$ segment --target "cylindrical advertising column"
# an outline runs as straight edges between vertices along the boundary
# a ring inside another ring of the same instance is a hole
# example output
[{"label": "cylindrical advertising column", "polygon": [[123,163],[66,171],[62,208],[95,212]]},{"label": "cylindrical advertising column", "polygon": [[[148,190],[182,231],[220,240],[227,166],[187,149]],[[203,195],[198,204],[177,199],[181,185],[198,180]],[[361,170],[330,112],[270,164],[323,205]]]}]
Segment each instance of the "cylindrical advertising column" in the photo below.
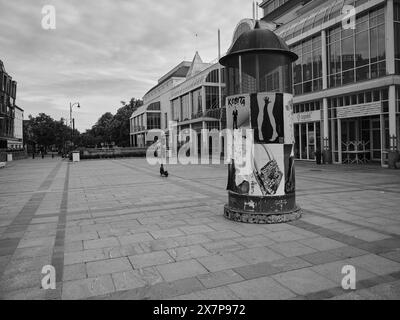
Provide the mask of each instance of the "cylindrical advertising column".
[{"label": "cylindrical advertising column", "polygon": [[228,191],[229,201],[224,210],[225,217],[232,220],[249,223],[278,223],[291,221],[301,217],[301,209],[296,205],[295,186],[293,116],[293,98],[291,92],[291,63],[298,58],[296,54],[290,52],[285,42],[269,29],[261,29],[257,23],[255,28],[240,35],[227,54],[219,62],[226,67],[227,79],[227,96],[226,107],[228,132],[232,135],[231,144],[231,159],[228,169]]}]

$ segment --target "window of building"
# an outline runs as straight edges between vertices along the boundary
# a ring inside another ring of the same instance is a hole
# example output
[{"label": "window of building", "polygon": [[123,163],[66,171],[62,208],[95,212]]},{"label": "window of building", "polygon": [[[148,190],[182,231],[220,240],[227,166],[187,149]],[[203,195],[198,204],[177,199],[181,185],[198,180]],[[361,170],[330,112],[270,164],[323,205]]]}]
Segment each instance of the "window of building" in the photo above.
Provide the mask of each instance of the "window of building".
[{"label": "window of building", "polygon": [[370,91],[360,92],[356,94],[342,96],[338,97],[328,98],[329,118],[336,118],[336,109],[343,106],[354,105],[361,105],[367,103],[378,102],[382,103],[382,113],[388,113],[389,98],[388,93],[388,88],[381,88],[383,89],[378,89]]},{"label": "window of building", "polygon": [[329,87],[334,87],[369,79],[386,76],[385,30],[384,12],[383,8],[379,8],[357,17],[356,22],[356,29],[344,29],[339,26],[328,31],[327,43],[328,55],[328,83]]},{"label": "window of building", "polygon": [[197,115],[198,113],[202,111],[202,101],[201,88],[198,89],[192,92],[192,115]]},{"label": "window of building", "polygon": [[188,94],[181,96],[181,107],[182,121],[186,121],[190,119],[189,102],[189,94]]},{"label": "window of building", "polygon": [[320,90],[322,89],[322,61],[321,40],[321,36],[316,36],[300,43],[291,48],[299,57],[297,61],[293,63],[292,69],[293,71],[293,90],[295,94],[302,94]]},{"label": "window of building", "polygon": [[310,102],[298,104],[295,104],[293,108],[293,112],[296,113],[306,112],[315,111],[319,111],[321,106],[320,101],[314,101]]},{"label": "window of building", "polygon": [[219,107],[219,88],[217,87],[206,86],[205,88],[206,94],[206,110],[217,108]]},{"label": "window of building", "polygon": [[230,91],[229,90],[228,95],[232,95],[238,92],[240,92],[240,87],[239,72],[238,68],[234,68],[230,67],[232,68],[226,68],[227,72],[227,79],[229,82],[227,85]]},{"label": "window of building", "polygon": [[179,121],[180,119],[180,98],[177,98],[172,101],[172,113],[173,121]]},{"label": "window of building", "polygon": [[160,102],[153,102],[155,103],[151,103],[148,107],[147,110],[150,111],[160,111],[161,109]]},{"label": "window of building", "polygon": [[147,128],[148,130],[155,129],[161,129],[160,125],[161,123],[161,114],[159,113],[153,113],[149,112],[148,114],[147,112]]},{"label": "window of building", "polygon": [[394,30],[395,36],[394,36],[395,56],[395,66],[396,74],[400,74],[400,0],[394,0]]},{"label": "window of building", "polygon": [[[219,71],[217,68],[216,70],[212,70],[208,75],[206,79],[206,82],[213,83],[219,83]],[[221,83],[223,83],[225,82],[225,78],[224,75],[225,71],[224,68],[221,68]]]},{"label": "window of building", "polygon": [[273,0],[269,2],[268,2],[264,8],[264,15],[268,15],[269,14],[279,7],[281,6],[289,0]]}]

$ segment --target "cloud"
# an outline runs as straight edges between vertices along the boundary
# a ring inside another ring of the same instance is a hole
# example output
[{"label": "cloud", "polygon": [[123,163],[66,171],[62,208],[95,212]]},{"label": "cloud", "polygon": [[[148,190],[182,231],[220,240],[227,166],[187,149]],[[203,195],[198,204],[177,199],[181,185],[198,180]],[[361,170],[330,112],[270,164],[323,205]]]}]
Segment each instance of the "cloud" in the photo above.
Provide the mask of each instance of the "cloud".
[{"label": "cloud", "polygon": [[[132,97],[141,98],[157,81],[160,77],[184,59],[191,60],[197,49],[205,62],[213,60],[217,57],[217,28],[221,29],[222,51],[229,47],[234,29],[239,20],[251,15],[251,2],[244,0],[219,1],[167,0],[156,2],[145,0],[68,0],[0,0],[0,57],[10,75],[18,82],[17,97],[17,104],[24,109],[26,115],[44,112],[56,118],[68,116],[69,101],[81,101],[82,107],[77,115],[77,127],[81,130],[91,127],[103,113],[109,111],[114,113],[120,105],[120,100],[128,100]],[[42,7],[49,4],[55,6],[57,30],[45,30],[41,29]]]}]

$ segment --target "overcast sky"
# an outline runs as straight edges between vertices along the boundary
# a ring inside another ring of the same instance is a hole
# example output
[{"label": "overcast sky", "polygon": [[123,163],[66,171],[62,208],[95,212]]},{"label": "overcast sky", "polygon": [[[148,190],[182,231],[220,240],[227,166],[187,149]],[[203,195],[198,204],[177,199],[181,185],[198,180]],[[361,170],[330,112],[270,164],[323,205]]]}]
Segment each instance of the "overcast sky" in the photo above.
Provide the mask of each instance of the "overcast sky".
[{"label": "overcast sky", "polygon": [[[91,127],[102,114],[108,111],[115,113],[120,106],[120,100],[127,101],[132,97],[142,98],[146,91],[154,85],[161,76],[183,60],[192,60],[197,48],[204,62],[208,62],[217,58],[217,28],[221,29],[222,52],[226,51],[230,44],[235,26],[241,19],[252,16],[252,0],[231,0],[227,1],[205,0],[164,0],[158,1],[138,0],[0,0],[0,59],[4,62],[6,70],[18,83],[17,94],[17,104],[25,110],[25,119],[29,114],[36,115],[43,111],[56,119],[69,117],[69,102],[80,101],[81,107],[75,115],[77,128],[82,131]],[[44,5],[53,5],[56,10],[56,30],[44,30],[41,23],[43,16],[41,11]]]}]

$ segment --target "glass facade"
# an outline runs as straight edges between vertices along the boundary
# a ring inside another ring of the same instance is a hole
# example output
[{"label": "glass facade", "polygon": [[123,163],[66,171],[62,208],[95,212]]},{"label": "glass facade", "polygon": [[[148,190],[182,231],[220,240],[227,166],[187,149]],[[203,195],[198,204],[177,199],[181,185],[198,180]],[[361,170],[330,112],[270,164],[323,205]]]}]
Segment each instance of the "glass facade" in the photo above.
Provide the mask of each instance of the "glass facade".
[{"label": "glass facade", "polygon": [[344,5],[351,5],[357,7],[369,1],[367,0],[334,0],[329,2],[329,4],[318,8],[314,10],[306,17],[293,22],[277,30],[277,33],[286,41],[287,41],[323,24],[323,23],[338,17],[342,14],[342,9]]},{"label": "glass facade", "polygon": [[201,92],[202,92],[201,88],[198,89],[192,92],[192,115],[196,115],[200,112],[202,112],[202,96]]},{"label": "glass facade", "polygon": [[266,15],[270,13],[276,9],[281,6],[289,0],[270,0],[272,1],[268,2],[264,8],[264,15]]},{"label": "glass facade", "polygon": [[[205,82],[212,83],[219,83],[219,70],[218,69],[211,71],[208,75]],[[225,81],[225,72],[224,68],[221,68],[221,82],[224,83]]]},{"label": "glass facade", "polygon": [[182,118],[181,116],[182,121],[184,121],[189,120],[190,116],[189,105],[189,94],[186,94],[181,97],[181,112]]},{"label": "glass facade", "polygon": [[[228,65],[226,69],[227,75],[226,91],[228,96],[243,93],[250,93],[272,91],[276,91],[290,93],[292,92],[291,79],[292,74],[291,65],[289,58],[277,55],[266,53],[252,53],[236,57],[227,62]],[[242,71],[240,75],[240,67]]]},{"label": "glass facade", "polygon": [[147,128],[148,130],[155,129],[160,129],[161,121],[161,114],[159,113],[147,113]]},{"label": "glass facade", "polygon": [[296,113],[308,112],[313,111],[317,111],[321,109],[321,105],[320,101],[311,101],[311,102],[296,104],[293,107],[293,112]]},{"label": "glass facade", "polygon": [[160,102],[153,102],[155,103],[151,103],[148,107],[147,110],[151,111],[151,110],[155,111],[159,111],[161,110],[161,106]]},{"label": "glass facade", "polygon": [[394,30],[395,34],[394,38],[395,54],[395,64],[396,74],[400,74],[400,0],[394,0]]},{"label": "glass facade", "polygon": [[321,124],[317,121],[312,122],[302,123],[295,123],[294,126],[295,148],[294,149],[295,157],[302,160],[315,160],[316,156],[316,151],[321,151],[321,129],[320,131]]},{"label": "glass facade", "polygon": [[356,18],[356,29],[344,29],[340,25],[329,30],[327,34],[328,56],[328,85],[330,88],[379,77],[386,75],[386,70],[385,29],[385,23],[384,8],[365,13]]},{"label": "glass facade", "polygon": [[206,110],[218,108],[219,106],[219,88],[217,87],[206,86],[205,88],[206,94]]},{"label": "glass facade", "polygon": [[292,51],[296,53],[299,57],[297,61],[293,63],[293,91],[296,95],[313,92],[322,89],[322,59],[321,36],[317,36],[302,42],[291,48]]},{"label": "glass facade", "polygon": [[[293,39],[290,47],[300,58],[292,64],[293,90],[295,96],[304,95],[297,100],[306,102],[294,104],[295,121],[294,130],[296,142],[295,151],[297,159],[314,160],[316,150],[330,150],[335,163],[366,163],[370,161],[380,162],[384,167],[388,162],[388,152],[390,148],[390,135],[400,136],[400,87],[396,85],[396,125],[389,128],[389,104],[389,86],[384,79],[375,80],[377,88],[371,89],[370,80],[387,77],[387,50],[394,46],[394,62],[396,74],[400,74],[400,0],[393,0],[393,13],[394,21],[386,20],[385,12],[391,8],[386,9],[386,2],[375,4],[368,0],[333,0],[314,8],[304,15],[277,29],[277,34],[286,40]],[[365,9],[356,11],[356,29],[344,29],[340,20],[343,5],[351,5],[358,7],[365,4]],[[328,108],[327,132],[324,132],[323,119],[322,69],[323,63],[326,63],[327,79],[327,88],[326,93]],[[326,61],[322,61],[322,52],[321,25],[329,21],[324,28],[326,32]],[[394,22],[394,35],[388,38],[387,27]],[[348,89],[350,84],[359,84],[366,89]],[[306,101],[314,98],[308,95],[319,91],[318,100]],[[271,76],[267,82],[275,82]],[[320,121],[317,113],[312,111],[320,111]],[[324,134],[328,139],[324,141]]]},{"label": "glass facade", "polygon": [[177,98],[172,101],[172,121],[179,121],[180,119],[180,98]]},{"label": "glass facade", "polygon": [[[334,161],[339,162],[339,149],[341,152],[342,160],[345,164],[354,162],[355,150],[362,151],[366,161],[378,161],[383,160],[390,143],[389,136],[389,117],[388,113],[389,103],[388,88],[378,88],[375,90],[357,92],[347,95],[332,98],[328,98],[328,116],[330,120],[329,124],[330,130],[329,138],[331,142],[331,146],[333,153]],[[376,102],[381,104],[383,113],[375,115],[340,119],[341,131],[340,139],[341,145],[338,136],[337,110],[342,107],[356,105],[364,105]]]}]

